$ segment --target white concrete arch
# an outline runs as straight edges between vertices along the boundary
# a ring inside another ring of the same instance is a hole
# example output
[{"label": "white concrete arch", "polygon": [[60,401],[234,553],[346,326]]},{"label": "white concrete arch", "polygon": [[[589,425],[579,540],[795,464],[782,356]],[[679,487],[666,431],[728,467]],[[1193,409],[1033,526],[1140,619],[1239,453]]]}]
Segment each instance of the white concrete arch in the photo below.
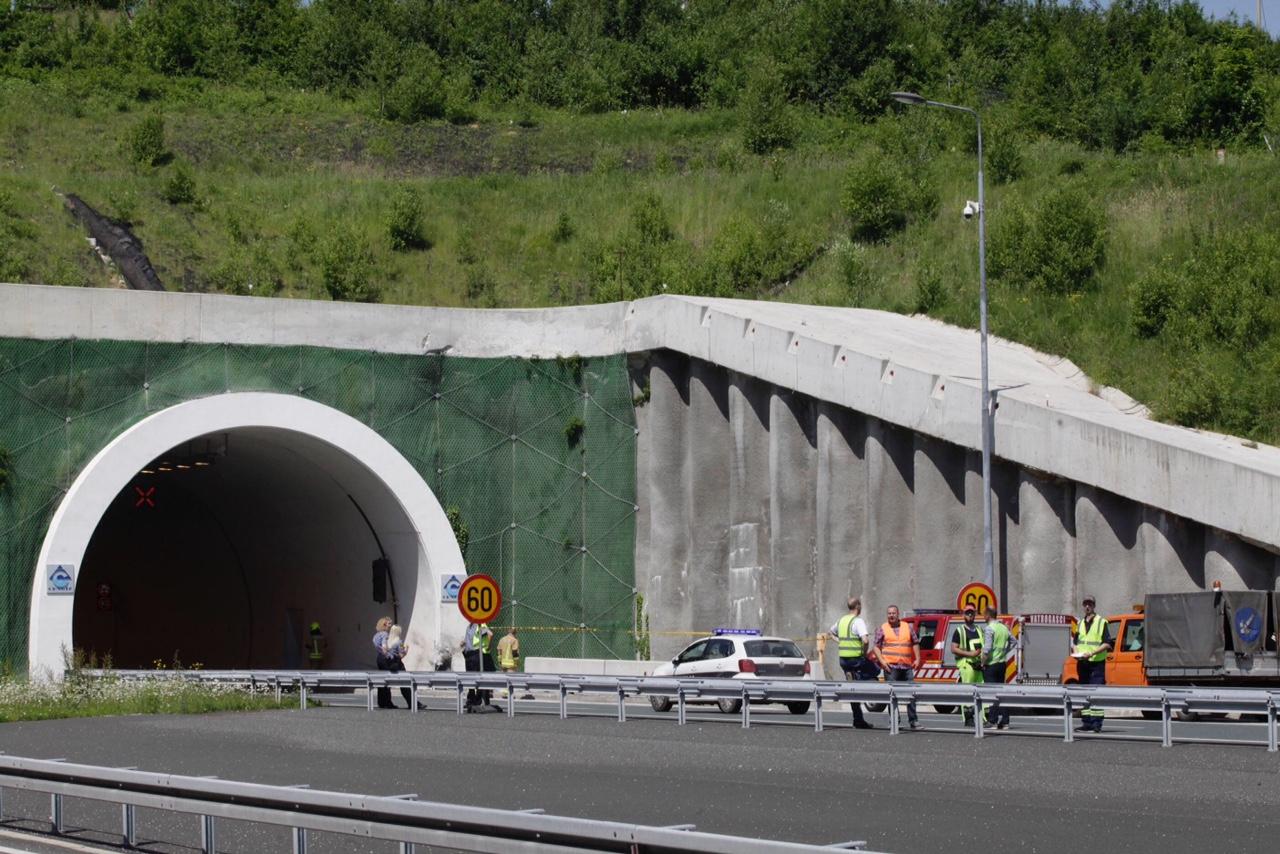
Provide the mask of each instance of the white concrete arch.
[{"label": "white concrete arch", "polygon": [[[73,564],[79,573],[103,517],[149,462],[198,437],[221,433],[254,450],[251,465],[240,463],[238,487],[254,492],[272,489],[273,471],[262,462],[279,456],[279,470],[295,480],[306,494],[290,497],[278,514],[297,531],[307,524],[309,502],[327,500],[332,517],[338,502],[358,501],[381,530],[400,595],[400,616],[411,648],[406,663],[412,670],[428,668],[438,642],[454,643],[466,626],[455,606],[440,604],[440,576],[466,570],[443,507],[415,469],[391,444],[365,424],[337,410],[304,398],[274,393],[228,393],[182,403],[156,413],[130,427],[99,451],[79,473],[54,515],[41,548],[31,596],[29,654],[30,673],[60,674],[65,650],[73,647],[73,625],[83,612],[76,609],[76,600],[96,595],[93,590],[79,590],[75,596],[47,594],[47,566]],[[338,660],[325,662],[330,666],[373,667],[368,612],[381,609],[366,592],[361,598],[359,623],[348,622]],[[314,584],[339,584],[333,576],[342,572],[342,591],[329,598],[354,598],[352,590],[369,591],[369,564],[348,561]],[[301,590],[299,596],[311,595],[306,621],[330,603],[315,604],[315,591]],[[296,569],[290,585],[312,586],[303,569]],[[267,578],[262,589],[276,597],[279,578]],[[327,534],[317,520],[317,538]],[[312,546],[311,557],[326,545]],[[279,521],[274,515],[263,530]],[[273,625],[271,643],[279,638]],[[316,494],[328,488],[328,499]],[[356,509],[343,505],[351,517]],[[362,527],[363,521],[343,523]]]}]

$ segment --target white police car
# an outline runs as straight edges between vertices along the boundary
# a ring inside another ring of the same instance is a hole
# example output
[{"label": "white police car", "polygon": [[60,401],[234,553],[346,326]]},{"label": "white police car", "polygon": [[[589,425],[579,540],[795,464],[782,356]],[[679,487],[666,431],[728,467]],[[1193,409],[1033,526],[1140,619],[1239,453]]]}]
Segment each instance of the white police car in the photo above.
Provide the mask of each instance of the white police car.
[{"label": "white police car", "polygon": [[[752,679],[809,678],[811,670],[810,662],[795,643],[786,638],[763,636],[756,630],[717,629],[714,634],[697,640],[690,644],[668,663],[658,666],[651,675],[661,677]],[[688,703],[715,702],[723,713],[732,714],[741,711],[741,699],[726,699],[712,700],[690,699]],[[670,697],[650,696],[651,707],[658,712],[668,711],[674,703]],[[785,702],[789,712],[797,715],[806,713],[811,705],[808,701]]]}]

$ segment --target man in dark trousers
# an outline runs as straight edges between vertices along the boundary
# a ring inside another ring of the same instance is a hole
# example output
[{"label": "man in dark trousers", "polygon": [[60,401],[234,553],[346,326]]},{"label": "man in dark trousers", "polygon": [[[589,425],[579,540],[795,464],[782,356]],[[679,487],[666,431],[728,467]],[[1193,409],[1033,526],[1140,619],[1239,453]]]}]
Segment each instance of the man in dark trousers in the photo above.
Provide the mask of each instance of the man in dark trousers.
[{"label": "man in dark trousers", "polygon": [[[488,654],[492,633],[486,624],[470,623],[467,628],[462,644],[466,672],[480,672],[494,670],[492,659]],[[477,690],[473,688],[468,690],[464,705],[464,712],[475,712],[480,706],[489,704],[489,691]]]},{"label": "man in dark trousers", "polygon": [[[1078,678],[1081,685],[1104,685],[1106,658],[1113,648],[1108,621],[1095,613],[1096,600],[1091,594],[1083,597],[1084,616],[1077,623],[1075,629],[1076,644],[1072,655],[1077,659]],[[1104,710],[1094,708],[1090,705],[1081,710],[1082,723],[1077,731],[1101,733],[1105,714]]]}]

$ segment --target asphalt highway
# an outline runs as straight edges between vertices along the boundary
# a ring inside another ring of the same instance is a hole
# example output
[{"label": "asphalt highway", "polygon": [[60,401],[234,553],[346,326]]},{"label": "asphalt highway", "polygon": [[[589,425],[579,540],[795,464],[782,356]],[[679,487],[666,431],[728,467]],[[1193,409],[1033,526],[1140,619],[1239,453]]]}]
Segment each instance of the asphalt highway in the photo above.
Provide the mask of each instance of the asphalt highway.
[{"label": "asphalt highway", "polygon": [[[701,830],[826,844],[865,839],[871,849],[893,852],[975,851],[1024,852],[1078,851],[1082,847],[1137,851],[1273,850],[1280,833],[1280,757],[1257,746],[1193,743],[1168,748],[1132,738],[1153,724],[1135,719],[1109,720],[1110,735],[1067,744],[1046,734],[1062,732],[1059,719],[1016,717],[1013,729],[978,740],[958,726],[958,716],[922,715],[928,730],[889,737],[882,715],[870,715],[878,730],[850,730],[848,713],[827,713],[828,730],[817,735],[804,717],[758,707],[750,730],[712,708],[694,711],[684,728],[673,717],[630,706],[627,723],[615,722],[611,706],[573,703],[571,719],[560,721],[550,703],[524,703],[514,720],[500,714],[458,716],[435,699],[429,712],[379,711],[340,705],[298,712],[77,719],[0,725],[0,749],[13,754],[270,783],[379,794],[417,793],[423,799],[514,808],[544,808],[548,813],[662,825],[693,823]],[[199,840],[194,819],[145,812],[140,820],[149,851],[187,851]],[[285,832],[223,823],[219,827],[219,851],[288,851]],[[118,808],[75,802],[66,808],[78,840],[105,840],[118,826]],[[47,829],[47,797],[7,791],[3,805],[10,829]],[[1180,734],[1220,731],[1232,738],[1264,739],[1259,725],[1179,724]],[[313,840],[312,851],[395,851],[393,847],[333,837]]]}]

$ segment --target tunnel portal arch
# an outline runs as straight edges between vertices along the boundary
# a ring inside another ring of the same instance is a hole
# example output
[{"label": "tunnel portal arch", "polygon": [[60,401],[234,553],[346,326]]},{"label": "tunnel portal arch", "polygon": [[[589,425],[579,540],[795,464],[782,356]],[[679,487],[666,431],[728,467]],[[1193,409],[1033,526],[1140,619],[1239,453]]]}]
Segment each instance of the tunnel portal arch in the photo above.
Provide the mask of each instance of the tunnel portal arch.
[{"label": "tunnel portal arch", "polygon": [[[77,476],[56,510],[40,550],[30,604],[29,666],[32,673],[61,674],[66,650],[80,645],[77,636],[95,634],[94,598],[103,577],[103,553],[122,549],[103,528],[126,503],[147,466],[180,448],[205,447],[211,436],[221,443],[227,461],[197,497],[203,506],[232,507],[229,518],[216,520],[221,540],[235,541],[244,602],[253,601],[252,619],[243,616],[232,601],[227,612],[252,638],[239,666],[282,666],[283,633],[297,635],[311,619],[319,619],[330,644],[325,666],[371,668],[371,622],[393,606],[372,603],[369,556],[388,555],[410,651],[406,664],[412,669],[428,669],[438,644],[458,638],[465,626],[455,607],[441,605],[440,576],[467,571],[443,507],[417,471],[388,441],[362,422],[316,401],[284,394],[248,392],[223,394],[177,404],[134,424],[97,453]],[[173,566],[160,573],[152,566],[146,603],[132,614],[133,630],[171,595],[190,607],[203,588],[199,578],[181,579],[182,574],[200,570],[203,550],[223,546],[193,541],[191,562],[181,561],[183,531],[175,528],[160,535],[168,543],[142,544],[133,551],[153,552],[163,544]],[[74,596],[48,594],[47,567],[68,564],[77,570]],[[310,523],[316,540],[301,551],[264,541],[270,533],[304,530]],[[237,517],[231,497],[239,493],[257,502],[255,514]],[[273,569],[270,549],[282,547],[281,563],[294,565]],[[154,578],[178,576],[177,586],[154,583]],[[178,636],[162,649],[191,647]],[[255,522],[262,507],[272,507],[269,518]]]}]

